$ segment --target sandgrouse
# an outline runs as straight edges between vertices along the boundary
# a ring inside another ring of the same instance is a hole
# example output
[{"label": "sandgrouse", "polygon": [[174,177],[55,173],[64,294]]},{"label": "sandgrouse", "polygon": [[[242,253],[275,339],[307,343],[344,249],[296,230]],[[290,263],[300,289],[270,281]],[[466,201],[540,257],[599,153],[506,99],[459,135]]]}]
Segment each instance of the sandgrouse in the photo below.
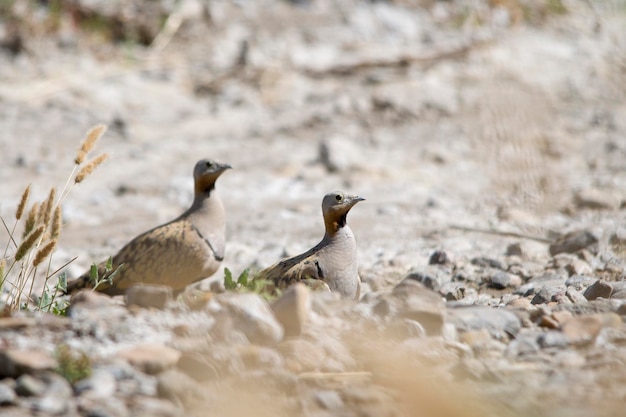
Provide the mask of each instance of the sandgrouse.
[{"label": "sandgrouse", "polygon": [[[223,259],[225,247],[225,228],[224,209],[221,201],[215,190],[215,183],[219,176],[232,166],[205,159],[196,163],[194,170],[194,199],[190,208],[174,220],[152,229],[136,237],[123,247],[112,259],[114,271],[121,265],[118,272],[114,277],[111,285],[104,283],[96,287],[98,291],[111,295],[123,294],[129,287],[139,284],[162,284],[170,287],[176,292],[182,291],[186,286],[210,276],[216,272]],[[89,273],[85,273],[77,279],[68,283],[67,293],[72,293],[82,288],[93,286]],[[99,267],[99,276],[105,273],[103,262]]]},{"label": "sandgrouse", "polygon": [[309,283],[320,280],[327,284],[331,291],[338,292],[343,298],[358,299],[360,295],[360,279],[357,269],[357,259],[356,242],[353,234],[347,223],[347,214],[353,206],[364,198],[347,194],[339,190],[325,195],[322,202],[322,209],[325,226],[325,234],[322,240],[315,246],[309,250],[297,256],[283,260],[263,270],[259,274],[260,278],[272,281],[276,287],[283,288],[299,281]]}]

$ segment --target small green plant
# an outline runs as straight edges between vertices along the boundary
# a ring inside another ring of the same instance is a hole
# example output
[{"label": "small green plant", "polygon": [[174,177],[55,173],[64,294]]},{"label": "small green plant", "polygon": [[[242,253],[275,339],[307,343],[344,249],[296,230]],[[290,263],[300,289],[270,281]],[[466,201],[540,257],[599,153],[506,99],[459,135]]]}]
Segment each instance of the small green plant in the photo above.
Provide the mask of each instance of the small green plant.
[{"label": "small green plant", "polygon": [[[62,226],[62,203],[76,185],[80,183],[108,158],[106,152],[86,162],[87,157],[106,129],[106,125],[96,125],[88,131],[74,159],[74,167],[67,179],[61,193],[57,195],[56,188],[52,187],[46,199],[40,202],[34,202],[27,211],[27,207],[32,185],[26,187],[18,204],[13,226],[9,227],[2,216],[0,220],[8,235],[7,244],[0,259],[0,306],[10,312],[31,307],[39,311],[51,312],[63,315],[68,303],[56,299],[57,294],[65,292],[67,281],[65,274],[58,275],[53,286],[48,281],[77,258],[71,260],[56,270],[52,270],[52,258],[56,249]],[[40,295],[33,294],[35,281],[43,275],[43,285]],[[21,222],[23,229],[20,237],[17,231],[17,227]]]},{"label": "small green plant", "polygon": [[98,287],[105,283],[112,287],[113,283],[113,279],[119,272],[124,265],[123,263],[118,266],[113,271],[113,264],[112,257],[109,257],[104,266],[104,270],[101,276],[100,276],[98,264],[94,263],[91,266],[89,274],[90,280],[93,285],[92,291],[96,291]]},{"label": "small green plant", "polygon": [[83,352],[74,351],[66,344],[60,344],[56,350],[56,354],[58,365],[56,371],[62,376],[71,384],[91,376],[92,372],[92,364],[90,358]]},{"label": "small green plant", "polygon": [[273,283],[268,280],[259,278],[257,274],[250,277],[250,269],[248,268],[244,269],[235,282],[232,273],[226,266],[224,269],[224,285],[226,290],[240,292],[252,292],[260,295],[267,300],[270,301],[280,296],[280,290],[274,287]]}]

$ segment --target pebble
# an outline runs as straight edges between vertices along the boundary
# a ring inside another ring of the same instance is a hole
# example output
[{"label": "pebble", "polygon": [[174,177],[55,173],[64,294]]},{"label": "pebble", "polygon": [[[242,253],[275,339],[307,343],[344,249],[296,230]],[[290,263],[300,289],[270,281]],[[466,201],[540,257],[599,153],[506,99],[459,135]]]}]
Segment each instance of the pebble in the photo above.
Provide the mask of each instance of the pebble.
[{"label": "pebble", "polygon": [[283,326],[279,323],[267,302],[259,295],[252,293],[242,293],[240,294],[228,294],[228,296],[221,295],[218,302],[223,310],[219,312],[216,318],[219,324],[226,327],[217,329],[219,334],[223,336],[225,332],[230,332],[229,328],[233,328],[243,333],[250,342],[262,344],[274,344],[279,342],[283,339],[284,333]]},{"label": "pebble", "polygon": [[568,337],[563,333],[556,330],[552,330],[542,334],[537,338],[537,342],[541,348],[565,348],[569,343]]},{"label": "pebble", "polygon": [[5,383],[0,382],[0,407],[16,404],[17,400],[17,396],[15,391],[12,387]]},{"label": "pebble", "polygon": [[593,188],[582,190],[575,194],[574,201],[577,207],[598,210],[613,210],[618,208],[620,204],[619,200],[613,193]]},{"label": "pebble", "polygon": [[205,355],[195,352],[183,352],[177,364],[178,369],[184,372],[191,377],[198,381],[215,380],[219,375],[218,366],[214,363]]},{"label": "pebble", "polygon": [[74,390],[78,395],[87,396],[91,398],[108,398],[113,396],[117,387],[117,383],[113,373],[105,369],[97,369],[93,371],[92,375],[75,383],[74,386]]},{"label": "pebble", "polygon": [[311,306],[310,292],[307,286],[300,283],[298,283],[289,287],[280,298],[271,304],[271,308],[279,322],[281,323],[284,329],[286,337],[299,336],[302,332],[305,324],[310,314]]},{"label": "pebble", "polygon": [[41,396],[46,390],[46,384],[42,381],[29,374],[25,374],[18,377],[16,381],[15,392],[20,396]]},{"label": "pebble", "polygon": [[501,271],[497,271],[489,276],[487,280],[488,286],[496,289],[515,288],[519,287],[522,283],[522,279],[518,276],[507,272]]},{"label": "pebble", "polygon": [[430,290],[416,280],[410,278],[406,278],[392,290],[391,295],[387,300],[393,305],[391,308],[395,312],[397,316],[417,321],[426,331],[427,335],[441,334],[445,313],[445,303],[439,294]]},{"label": "pebble", "polygon": [[612,286],[608,283],[602,280],[598,280],[591,285],[583,292],[583,296],[588,300],[595,300],[599,298],[610,298],[611,294],[612,294],[613,290]]},{"label": "pebble", "polygon": [[419,271],[412,271],[406,275],[405,279],[411,279],[421,283],[426,287],[434,291],[439,291],[443,285],[451,280],[451,276],[448,270],[443,269],[438,265],[433,266],[429,266],[423,270]]},{"label": "pebble", "polygon": [[125,301],[128,306],[136,306],[146,308],[164,309],[168,302],[172,301],[172,288],[164,285],[149,285],[136,285],[129,288],[125,294]]},{"label": "pebble", "polygon": [[596,316],[583,316],[574,318],[566,322],[562,327],[562,331],[569,344],[576,346],[584,346],[593,343],[600,332],[602,328],[602,322],[600,318]]},{"label": "pebble", "polygon": [[507,339],[517,334],[521,328],[521,322],[516,314],[505,309],[499,309],[477,306],[463,307],[448,309],[447,314],[447,319],[456,326],[457,330],[464,332],[485,329],[496,339]]},{"label": "pebble", "polygon": [[131,399],[129,406],[132,417],[181,417],[185,416],[184,410],[180,407],[167,400],[144,396],[136,396]]},{"label": "pebble", "polygon": [[167,346],[156,344],[142,344],[118,352],[117,357],[125,360],[141,371],[151,375],[157,374],[176,365],[180,357],[180,352]]},{"label": "pebble", "polygon": [[16,377],[26,373],[31,373],[39,371],[51,370],[57,367],[57,360],[44,350],[31,350],[6,350],[0,351],[0,378],[5,377]]},{"label": "pebble", "polygon": [[130,413],[126,405],[124,400],[118,397],[112,396],[105,398],[100,398],[78,397],[77,401],[79,410],[84,417],[130,417]]},{"label": "pebble", "polygon": [[562,253],[574,253],[580,250],[588,248],[598,243],[598,238],[591,232],[587,230],[572,231],[561,237],[549,246],[549,253],[553,256]]},{"label": "pebble", "polygon": [[540,304],[544,304],[548,303],[552,301],[556,301],[555,298],[560,294],[565,292],[562,289],[548,286],[544,286],[539,290],[531,300],[531,304],[535,305]]}]

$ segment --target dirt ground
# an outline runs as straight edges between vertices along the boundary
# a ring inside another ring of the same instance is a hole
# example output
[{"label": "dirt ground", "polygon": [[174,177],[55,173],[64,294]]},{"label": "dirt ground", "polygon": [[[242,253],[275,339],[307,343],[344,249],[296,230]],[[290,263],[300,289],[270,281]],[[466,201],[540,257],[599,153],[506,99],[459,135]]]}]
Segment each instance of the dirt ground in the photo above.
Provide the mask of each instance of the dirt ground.
[{"label": "dirt ground", "polygon": [[[51,186],[61,188],[72,168],[74,153],[88,127],[100,122],[110,126],[97,151],[109,153],[110,160],[74,190],[63,205],[64,226],[58,263],[78,255],[72,274],[112,252],[137,233],[178,215],[191,201],[191,168],[203,156],[227,162],[236,167],[217,184],[228,213],[228,247],[225,265],[237,272],[250,265],[262,266],[315,244],[322,234],[320,199],[329,190],[344,189],[368,198],[349,217],[359,243],[360,266],[364,275],[378,271],[400,271],[422,264],[435,248],[444,248],[459,258],[501,252],[510,239],[458,230],[454,226],[517,232],[544,238],[593,224],[607,233],[624,221],[623,203],[626,178],[625,72],[626,46],[620,34],[625,17],[623,3],[598,2],[591,8],[583,2],[563,3],[563,11],[552,11],[544,5],[504,2],[499,6],[458,2],[406,3],[314,2],[297,5],[279,2],[209,3],[187,1],[168,15],[183,22],[175,31],[162,30],[160,40],[146,47],[128,42],[105,44],[105,34],[87,30],[68,15],[61,15],[56,32],[44,33],[45,16],[22,30],[24,49],[14,56],[7,49],[0,57],[0,124],[2,217],[11,219],[24,186],[32,183],[35,197],[43,200]],[[577,210],[576,194],[592,188],[610,202],[608,211]],[[121,5],[103,12],[125,16]],[[546,246],[528,243],[541,256]],[[529,16],[524,20],[517,15],[523,8]]]},{"label": "dirt ground", "polygon": [[[109,125],[94,154],[106,152],[111,158],[82,183],[75,186],[63,204],[63,232],[52,264],[58,266],[77,256],[68,269],[70,277],[112,254],[136,234],[175,217],[192,202],[192,167],[200,158],[212,158],[235,167],[220,178],[217,187],[227,212],[227,248],[224,266],[237,273],[248,267],[263,267],[313,246],[322,237],[321,196],[340,188],[367,198],[350,212],[348,221],[357,239],[360,272],[367,293],[371,285],[395,285],[410,269],[425,267],[432,252],[440,248],[460,263],[479,256],[502,258],[509,244],[520,243],[525,261],[543,266],[550,258],[547,241],[571,231],[588,229],[600,238],[599,260],[624,268],[626,250],[602,251],[626,224],[626,10],[624,1],[431,1],[362,2],[353,0],[278,2],[268,0],[152,2],[61,1],[59,11],[40,3],[13,0],[0,7],[0,214],[10,226],[23,189],[31,183],[35,200],[45,200],[51,186],[61,190],[73,167],[74,155],[88,128],[100,122]],[[1,247],[9,237],[1,230]]]}]

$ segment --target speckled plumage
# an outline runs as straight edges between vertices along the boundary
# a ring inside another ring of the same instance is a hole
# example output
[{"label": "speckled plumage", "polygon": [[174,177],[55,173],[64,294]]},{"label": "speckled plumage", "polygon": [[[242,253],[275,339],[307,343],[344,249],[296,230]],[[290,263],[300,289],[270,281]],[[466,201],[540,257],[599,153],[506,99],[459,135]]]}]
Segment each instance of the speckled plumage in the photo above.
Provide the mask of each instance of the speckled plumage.
[{"label": "speckled plumage", "polygon": [[297,256],[283,260],[263,270],[259,274],[260,278],[272,281],[277,288],[284,288],[298,281],[309,283],[313,280],[320,280],[327,284],[331,291],[339,292],[343,297],[351,299],[358,299],[360,295],[360,279],[357,268],[357,261],[356,242],[353,234],[347,223],[346,218],[349,211],[357,202],[365,200],[361,197],[349,195],[339,190],[326,195],[321,203],[325,226],[325,234],[322,240],[315,246],[309,250]]},{"label": "speckled plumage", "polygon": [[[175,291],[182,291],[186,286],[210,276],[218,270],[224,255],[225,243],[225,230],[224,209],[221,201],[214,189],[217,178],[231,166],[208,160],[201,160],[194,167],[194,201],[190,208],[174,220],[150,230],[134,238],[113,257],[113,270],[122,265],[111,285],[104,283],[97,288],[98,291],[113,295],[122,294],[128,288],[137,284],[160,284],[170,286]],[[82,288],[93,287],[88,271],[77,279],[68,283],[68,294]],[[100,276],[104,275],[104,262],[98,266]]]}]

